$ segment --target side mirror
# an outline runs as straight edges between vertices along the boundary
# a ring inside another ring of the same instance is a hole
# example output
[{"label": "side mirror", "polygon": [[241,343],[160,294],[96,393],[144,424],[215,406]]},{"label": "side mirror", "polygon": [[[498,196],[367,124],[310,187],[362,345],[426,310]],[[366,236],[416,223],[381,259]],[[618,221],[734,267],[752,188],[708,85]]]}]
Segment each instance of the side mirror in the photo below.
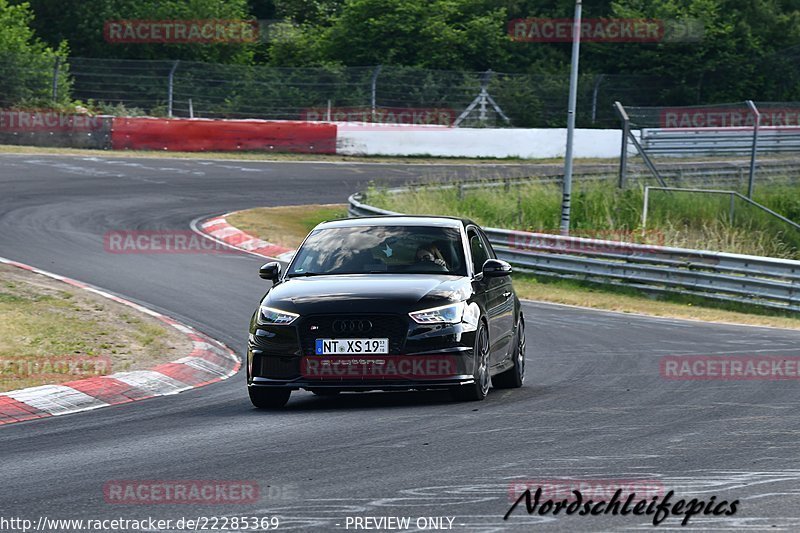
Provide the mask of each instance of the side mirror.
[{"label": "side mirror", "polygon": [[512,272],[512,268],[510,264],[505,261],[494,259],[487,259],[483,265],[482,270],[485,277],[498,277],[510,275]]},{"label": "side mirror", "polygon": [[273,281],[273,282],[277,281],[280,275],[281,269],[280,263],[276,262],[271,262],[265,264],[260,267],[259,274],[260,278]]}]

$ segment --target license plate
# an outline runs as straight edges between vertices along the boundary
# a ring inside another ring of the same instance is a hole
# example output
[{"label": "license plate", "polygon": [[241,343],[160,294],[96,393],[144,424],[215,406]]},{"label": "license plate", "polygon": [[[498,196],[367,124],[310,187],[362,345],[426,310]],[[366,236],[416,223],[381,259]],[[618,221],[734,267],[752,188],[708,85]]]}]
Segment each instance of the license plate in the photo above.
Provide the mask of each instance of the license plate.
[{"label": "license plate", "polygon": [[320,355],[355,354],[388,354],[388,338],[374,338],[366,339],[362,338],[360,339],[316,339],[316,347],[315,354]]}]

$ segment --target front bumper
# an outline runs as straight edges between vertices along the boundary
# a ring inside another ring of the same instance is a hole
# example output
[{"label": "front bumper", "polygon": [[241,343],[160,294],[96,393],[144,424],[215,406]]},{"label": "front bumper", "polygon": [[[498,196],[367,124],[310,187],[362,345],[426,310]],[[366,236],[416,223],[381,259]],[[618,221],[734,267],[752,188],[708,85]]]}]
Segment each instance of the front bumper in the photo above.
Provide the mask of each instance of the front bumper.
[{"label": "front bumper", "polygon": [[270,388],[277,388],[295,390],[303,389],[310,390],[318,390],[323,389],[347,391],[371,391],[376,390],[383,391],[443,389],[475,383],[472,375],[458,375],[446,379],[428,380],[364,380],[318,381],[301,378],[294,380],[278,380],[255,377],[248,385],[249,387]]},{"label": "front bumper", "polygon": [[[360,335],[346,335],[352,338],[389,338],[389,354],[341,356],[345,361],[325,361],[335,356],[317,356],[314,352],[315,338],[337,338],[326,328],[330,320],[342,318],[321,315],[301,318],[295,326],[253,326],[248,344],[247,363],[248,386],[299,389],[378,390],[430,389],[456,386],[473,383],[475,331],[465,324],[435,325],[421,325],[402,315],[372,315],[368,318],[380,327]],[[363,365],[356,371],[354,366],[337,366],[344,365]]]}]

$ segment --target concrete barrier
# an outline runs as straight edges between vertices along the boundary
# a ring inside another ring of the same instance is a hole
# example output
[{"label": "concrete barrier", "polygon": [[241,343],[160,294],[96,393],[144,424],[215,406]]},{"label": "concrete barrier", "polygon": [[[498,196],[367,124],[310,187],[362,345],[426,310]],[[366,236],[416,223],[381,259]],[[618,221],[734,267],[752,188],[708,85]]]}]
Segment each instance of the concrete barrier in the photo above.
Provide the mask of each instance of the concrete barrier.
[{"label": "concrete barrier", "polygon": [[[432,126],[415,126],[411,127],[395,126],[348,125],[344,126],[340,124],[337,139],[337,153],[349,155],[421,156],[469,157],[487,157],[498,158],[515,157],[536,159],[564,157],[566,143],[566,129],[559,128],[545,129],[516,129],[452,128]],[[576,129],[574,146],[575,157],[613,158],[620,156],[621,130]]]},{"label": "concrete barrier", "polygon": [[[512,129],[466,128],[404,124],[378,124],[339,122],[184,119],[171,119],[147,117],[117,117],[64,114],[46,111],[0,111],[0,144],[126,150],[191,151],[253,151],[312,153],[356,155],[468,157],[541,159],[564,157],[567,129]],[[575,136],[575,157],[615,158],[619,156],[621,134],[620,130],[578,129]]]},{"label": "concrete barrier", "polygon": [[0,110],[0,144],[51,147],[106,149],[111,147],[111,116],[92,116],[84,114],[72,114],[46,110]]},{"label": "concrete barrier", "polygon": [[296,121],[174,119],[164,119],[144,117],[114,117],[112,129],[112,147],[116,150],[222,151],[259,151],[321,153],[331,154],[336,153],[337,126],[333,124]]}]

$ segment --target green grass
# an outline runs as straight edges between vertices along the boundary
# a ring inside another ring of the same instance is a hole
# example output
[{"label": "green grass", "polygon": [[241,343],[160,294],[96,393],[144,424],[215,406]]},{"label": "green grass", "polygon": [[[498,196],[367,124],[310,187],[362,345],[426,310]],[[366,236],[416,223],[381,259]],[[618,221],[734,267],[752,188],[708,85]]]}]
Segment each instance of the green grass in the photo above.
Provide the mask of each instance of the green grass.
[{"label": "green grass", "polygon": [[[73,288],[65,288],[64,284],[8,266],[0,266],[0,392],[40,385],[60,383],[115,371],[124,371],[152,366],[156,363],[176,359],[190,350],[191,344],[182,336],[147,317],[134,317],[121,305]],[[63,364],[72,361],[96,362],[97,368],[88,373],[81,371],[75,372],[75,367]],[[49,372],[40,369],[53,361],[62,361]],[[40,370],[32,371],[26,370],[37,365]],[[94,373],[99,369],[104,371],[100,374]],[[112,366],[105,365],[108,360]]]},{"label": "green grass", "polygon": [[247,233],[272,243],[291,248],[296,248],[311,230],[319,223],[324,221],[347,217],[347,206],[343,204],[324,204],[320,205],[286,206],[265,208],[257,208],[233,213],[226,218],[229,223]]},{"label": "green grass", "polygon": [[[730,198],[726,195],[695,194],[683,192],[651,191],[647,229],[643,231],[641,221],[644,191],[642,186],[621,190],[611,180],[595,183],[578,183],[573,191],[571,227],[573,235],[597,238],[796,259],[800,258],[800,231],[739,200],[735,202],[733,222],[730,219]],[[505,190],[502,186],[460,190],[419,186],[406,193],[390,194],[374,188],[367,191],[367,203],[395,211],[417,214],[435,214],[468,217],[485,226],[549,233],[557,233],[561,206],[561,185],[530,183]],[[800,185],[765,185],[757,189],[754,200],[793,220],[800,220]]]}]

